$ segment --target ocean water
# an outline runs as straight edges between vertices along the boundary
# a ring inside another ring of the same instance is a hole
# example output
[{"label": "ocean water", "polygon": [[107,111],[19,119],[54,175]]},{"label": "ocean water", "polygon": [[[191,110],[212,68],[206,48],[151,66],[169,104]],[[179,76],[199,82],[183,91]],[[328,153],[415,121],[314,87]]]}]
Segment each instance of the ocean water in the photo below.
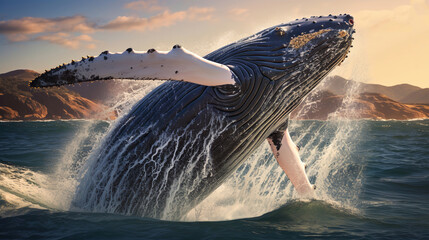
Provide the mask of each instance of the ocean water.
[{"label": "ocean water", "polygon": [[338,120],[325,121],[292,121],[290,128],[292,138],[301,148],[300,153],[303,160],[308,164],[307,171],[312,183],[316,183],[317,199],[309,201],[297,198],[288,180],[272,157],[266,144],[262,146],[218,189],[180,221],[101,213],[83,212],[73,208],[71,203],[75,189],[84,171],[85,161],[114,123],[105,121],[51,121],[29,122],[0,122],[0,239],[298,239],[337,239],[429,239],[429,120],[399,121]]}]

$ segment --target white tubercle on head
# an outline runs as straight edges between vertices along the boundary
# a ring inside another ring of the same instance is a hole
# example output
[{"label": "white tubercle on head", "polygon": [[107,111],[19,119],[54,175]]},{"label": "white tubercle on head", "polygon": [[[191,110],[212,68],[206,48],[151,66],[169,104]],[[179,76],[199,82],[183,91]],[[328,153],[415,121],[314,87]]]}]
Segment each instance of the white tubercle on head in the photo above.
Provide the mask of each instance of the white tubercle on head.
[{"label": "white tubercle on head", "polygon": [[208,86],[234,85],[235,82],[232,71],[226,66],[203,58],[177,45],[175,45],[171,51],[157,51],[151,48],[147,52],[133,51],[131,48],[121,53],[115,53],[103,52],[97,57],[90,57],[78,62],[73,62],[69,64],[47,72],[38,77],[33,84],[37,87],[51,86],[96,80],[107,79],[131,79],[154,80],[172,80],[183,81]]}]

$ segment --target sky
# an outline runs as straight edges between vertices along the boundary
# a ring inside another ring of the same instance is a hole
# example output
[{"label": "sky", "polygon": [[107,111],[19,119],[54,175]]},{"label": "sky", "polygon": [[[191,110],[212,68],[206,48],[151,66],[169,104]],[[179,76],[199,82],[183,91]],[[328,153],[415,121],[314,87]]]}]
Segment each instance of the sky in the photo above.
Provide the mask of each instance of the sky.
[{"label": "sky", "polygon": [[173,45],[178,44],[202,56],[218,48],[269,27],[304,17],[333,14],[348,13],[354,16],[356,32],[354,46],[346,62],[332,73],[351,79],[368,83],[375,83],[389,86],[406,83],[429,89],[429,65],[427,59],[429,55],[429,0],[294,0],[236,0],[185,0],[181,1],[165,0],[75,0],[71,1],[49,0],[0,0],[0,73],[18,69],[30,69],[40,72],[88,55],[97,55],[103,51],[121,52],[130,47],[136,50],[146,50],[150,48],[161,50],[170,50]]}]

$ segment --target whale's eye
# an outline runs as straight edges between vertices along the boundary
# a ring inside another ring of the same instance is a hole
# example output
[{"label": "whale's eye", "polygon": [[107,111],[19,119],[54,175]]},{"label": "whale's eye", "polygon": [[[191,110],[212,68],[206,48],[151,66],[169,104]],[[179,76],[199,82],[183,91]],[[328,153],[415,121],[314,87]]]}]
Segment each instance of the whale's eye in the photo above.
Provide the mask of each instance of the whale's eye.
[{"label": "whale's eye", "polygon": [[353,19],[349,19],[349,24],[352,25],[354,24],[354,20]]}]

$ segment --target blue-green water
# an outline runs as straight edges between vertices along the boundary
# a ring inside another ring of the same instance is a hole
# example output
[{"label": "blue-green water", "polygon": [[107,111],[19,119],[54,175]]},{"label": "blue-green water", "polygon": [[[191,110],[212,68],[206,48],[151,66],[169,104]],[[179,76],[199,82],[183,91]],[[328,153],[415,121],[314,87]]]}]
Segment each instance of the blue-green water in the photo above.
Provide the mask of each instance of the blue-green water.
[{"label": "blue-green water", "polygon": [[110,123],[101,121],[0,122],[0,239],[295,239],[299,238],[358,239],[429,239],[429,121],[363,121],[294,121],[290,127],[292,138],[301,146],[300,155],[308,164],[308,173],[312,182],[317,185],[318,200],[304,201],[297,199],[288,181],[268,152],[266,146],[262,146],[233,176],[181,222],[151,219],[138,216],[126,216],[102,213],[81,212],[72,207],[71,200],[89,155],[109,128]]}]

